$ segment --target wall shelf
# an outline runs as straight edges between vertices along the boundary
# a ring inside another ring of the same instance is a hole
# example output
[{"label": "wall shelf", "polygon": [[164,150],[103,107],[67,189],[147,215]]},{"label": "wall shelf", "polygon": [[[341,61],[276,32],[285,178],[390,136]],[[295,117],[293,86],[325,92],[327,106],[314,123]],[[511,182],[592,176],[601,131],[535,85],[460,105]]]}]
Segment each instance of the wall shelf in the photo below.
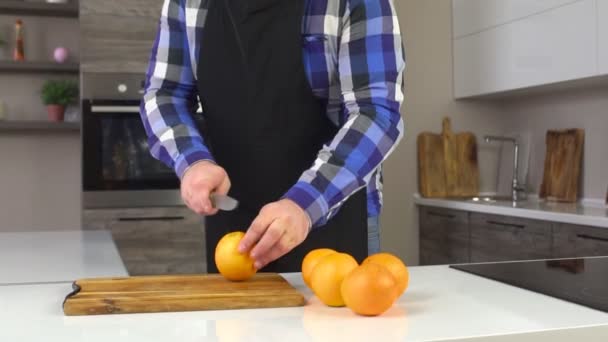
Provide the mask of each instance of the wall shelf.
[{"label": "wall shelf", "polygon": [[78,3],[73,0],[70,1],[66,4],[57,4],[42,2],[30,2],[19,0],[0,0],[0,13],[14,15],[39,16],[62,17],[69,17],[76,18],[79,16]]},{"label": "wall shelf", "polygon": [[38,121],[24,121],[0,120],[0,132],[80,132],[80,122],[62,122]]},{"label": "wall shelf", "polygon": [[65,63],[61,64],[52,62],[46,62],[26,61],[22,62],[6,61],[0,61],[0,72],[21,73],[72,73],[77,74],[80,69],[79,63]]}]

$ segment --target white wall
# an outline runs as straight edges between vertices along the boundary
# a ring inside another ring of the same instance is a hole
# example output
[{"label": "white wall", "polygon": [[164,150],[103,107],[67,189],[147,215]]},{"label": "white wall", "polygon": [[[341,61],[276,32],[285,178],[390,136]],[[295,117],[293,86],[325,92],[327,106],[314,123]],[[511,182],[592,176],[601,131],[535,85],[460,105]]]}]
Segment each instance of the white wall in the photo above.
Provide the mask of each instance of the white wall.
[{"label": "white wall", "polygon": [[496,147],[482,144],[480,137],[484,134],[497,134],[502,132],[505,119],[500,105],[495,102],[454,102],[453,96],[451,0],[422,1],[418,0],[397,0],[396,4],[405,41],[407,59],[406,84],[406,97],[403,113],[406,125],[406,135],[400,146],[385,165],[385,208],[382,218],[382,249],[399,255],[409,264],[418,264],[418,229],[416,209],[411,196],[418,191],[417,171],[416,138],[418,134],[424,131],[440,132],[442,118],[447,115],[451,118],[454,131],[471,131],[477,135],[480,146],[479,158],[481,173],[481,191],[494,191],[496,187],[496,167],[498,163],[498,151]]}]

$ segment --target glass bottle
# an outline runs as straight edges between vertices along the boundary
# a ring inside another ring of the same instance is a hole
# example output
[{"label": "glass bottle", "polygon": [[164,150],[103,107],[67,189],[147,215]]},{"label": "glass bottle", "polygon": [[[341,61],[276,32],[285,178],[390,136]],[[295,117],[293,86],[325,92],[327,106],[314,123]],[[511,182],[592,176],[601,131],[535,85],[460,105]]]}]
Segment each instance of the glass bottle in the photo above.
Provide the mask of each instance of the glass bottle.
[{"label": "glass bottle", "polygon": [[25,54],[23,34],[23,24],[22,20],[18,19],[16,22],[15,27],[15,38],[16,40],[14,52],[14,60],[17,61],[24,61],[25,59]]}]

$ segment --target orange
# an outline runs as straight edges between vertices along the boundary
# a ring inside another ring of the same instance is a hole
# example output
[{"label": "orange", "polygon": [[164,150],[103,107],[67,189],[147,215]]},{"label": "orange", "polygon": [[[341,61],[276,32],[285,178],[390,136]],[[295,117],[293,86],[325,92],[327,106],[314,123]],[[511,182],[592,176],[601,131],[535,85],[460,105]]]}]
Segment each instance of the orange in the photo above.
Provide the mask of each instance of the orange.
[{"label": "orange", "polygon": [[362,264],[373,263],[379,264],[384,266],[391,272],[398,284],[399,291],[398,296],[402,295],[408,287],[409,279],[409,273],[407,268],[405,264],[397,257],[389,253],[379,253],[368,257],[364,260]]},{"label": "orange", "polygon": [[221,238],[216,247],[215,252],[215,262],[220,274],[224,276],[226,279],[234,281],[242,281],[251,278],[257,271],[254,266],[254,260],[247,254],[242,254],[238,252],[238,245],[245,234],[242,232],[233,232],[227,234]]},{"label": "orange", "polygon": [[343,253],[332,253],[321,258],[312,271],[310,280],[312,289],[318,298],[326,305],[336,307],[344,306],[344,302],[341,295],[340,290],[341,285],[344,278],[349,273],[358,266],[357,261],[350,255]]},{"label": "orange", "polygon": [[337,253],[334,249],[322,248],[320,249],[316,249],[309,252],[304,258],[302,262],[302,268],[301,266],[302,276],[304,281],[309,288],[311,287],[310,282],[310,278],[312,271],[319,261],[319,260],[325,256],[333,253]]},{"label": "orange", "polygon": [[398,283],[388,269],[381,265],[373,263],[366,263],[358,267],[349,274],[343,281],[341,288],[341,293],[347,307],[357,314],[368,316],[376,316],[382,314],[390,308],[398,297]]}]

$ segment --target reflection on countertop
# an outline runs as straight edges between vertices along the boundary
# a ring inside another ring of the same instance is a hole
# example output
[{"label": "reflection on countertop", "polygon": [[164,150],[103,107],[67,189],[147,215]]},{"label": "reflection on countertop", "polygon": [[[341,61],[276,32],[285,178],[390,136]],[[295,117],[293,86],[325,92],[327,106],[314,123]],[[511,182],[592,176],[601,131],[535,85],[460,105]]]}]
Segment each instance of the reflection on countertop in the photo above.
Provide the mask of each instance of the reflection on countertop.
[{"label": "reflection on countertop", "polygon": [[4,323],[0,336],[2,341],[40,341],[40,330],[52,341],[131,342],[177,341],[184,342],[217,341],[379,341],[452,341],[476,337],[549,332],[553,330],[571,329],[602,325],[604,334],[608,328],[608,314],[571,303],[489,280],[442,266],[410,267],[410,287],[389,311],[378,317],[363,317],[355,315],[348,308],[330,308],[321,304],[304,285],[300,274],[285,274],[285,278],[309,300],[305,307],[291,308],[120,315],[64,317],[61,311],[62,299],[72,289],[69,283],[36,285],[0,286],[0,319]]},{"label": "reflection on countertop", "polygon": [[599,202],[560,203],[541,200],[531,195],[526,201],[514,202],[506,200],[490,201],[484,201],[481,196],[479,200],[472,200],[424,198],[418,194],[414,194],[414,200],[417,205],[484,213],[518,217],[581,225],[608,228],[608,208]]}]

